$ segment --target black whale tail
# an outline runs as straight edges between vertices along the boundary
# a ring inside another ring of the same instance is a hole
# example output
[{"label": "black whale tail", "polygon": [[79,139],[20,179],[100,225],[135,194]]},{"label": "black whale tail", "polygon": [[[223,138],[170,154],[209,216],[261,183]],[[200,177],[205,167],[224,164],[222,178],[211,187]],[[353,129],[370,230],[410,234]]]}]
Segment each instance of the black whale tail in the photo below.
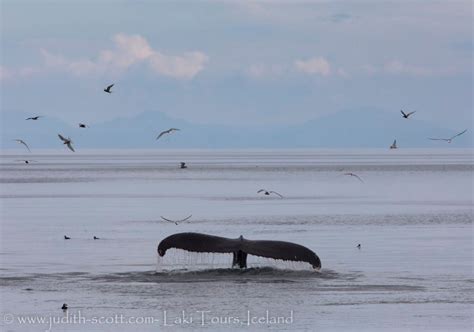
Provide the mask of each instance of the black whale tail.
[{"label": "black whale tail", "polygon": [[233,253],[233,259],[232,265],[242,268],[247,268],[247,256],[250,255],[275,259],[279,260],[309,263],[314,269],[320,270],[321,266],[321,262],[318,256],[312,251],[304,246],[289,242],[282,241],[260,240],[249,240],[245,239],[241,236],[237,239],[233,239],[197,233],[177,233],[162,240],[158,246],[158,254],[163,257],[170,248],[180,249],[192,252],[219,253]]}]

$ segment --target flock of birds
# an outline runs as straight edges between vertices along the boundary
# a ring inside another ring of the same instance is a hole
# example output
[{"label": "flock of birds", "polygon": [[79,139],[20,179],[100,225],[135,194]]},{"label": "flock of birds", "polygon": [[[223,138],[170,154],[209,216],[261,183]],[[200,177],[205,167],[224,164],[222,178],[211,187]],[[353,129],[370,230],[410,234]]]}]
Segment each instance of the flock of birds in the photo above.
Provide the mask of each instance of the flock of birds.
[{"label": "flock of birds", "polygon": [[[60,134],[57,134],[59,138],[66,147],[73,152],[75,152],[72,139],[68,137],[67,138]],[[170,128],[161,132],[160,132],[156,138],[156,140],[160,139],[164,135],[173,133],[181,130],[177,128]],[[30,153],[31,150],[28,144],[24,140],[20,139],[13,139],[18,143],[23,145]],[[116,84],[111,84],[102,90],[110,95],[112,92],[112,87]],[[36,121],[44,117],[40,115],[29,117],[24,120],[31,120]],[[78,126],[84,129],[89,127],[86,123],[79,123]],[[34,161],[28,160],[16,160],[21,161],[27,164]],[[183,162],[180,168],[186,168]]]}]

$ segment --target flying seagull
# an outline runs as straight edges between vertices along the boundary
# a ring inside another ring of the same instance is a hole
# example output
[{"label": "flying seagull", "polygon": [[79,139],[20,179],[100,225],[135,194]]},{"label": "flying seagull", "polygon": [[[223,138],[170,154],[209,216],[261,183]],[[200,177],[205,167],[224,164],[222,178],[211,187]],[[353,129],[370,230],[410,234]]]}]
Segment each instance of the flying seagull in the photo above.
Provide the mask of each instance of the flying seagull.
[{"label": "flying seagull", "polygon": [[30,153],[31,151],[29,147],[26,143],[26,142],[20,139],[15,139],[13,140],[19,143],[19,144],[23,144],[28,150]]},{"label": "flying seagull", "polygon": [[266,195],[268,196],[272,194],[278,195],[281,198],[283,198],[283,196],[277,192],[273,191],[268,191],[265,189],[261,189],[256,192],[259,193],[263,192],[265,196]]},{"label": "flying seagull", "polygon": [[78,124],[79,128],[87,128],[88,126],[86,124],[80,123]]},{"label": "flying seagull", "polygon": [[115,85],[113,84],[112,84],[108,86],[104,89],[104,92],[111,93],[112,93],[111,88]]},{"label": "flying seagull", "polygon": [[406,113],[402,110],[399,111],[402,113],[403,118],[404,118],[408,119],[410,115],[414,114],[416,111],[411,111],[413,112]]},{"label": "flying seagull", "polygon": [[35,116],[33,117],[29,117],[26,119],[24,120],[37,120],[41,117],[43,116]]},{"label": "flying seagull", "polygon": [[390,149],[397,149],[398,148],[396,142],[396,140],[394,140],[394,141],[390,147]]},{"label": "flying seagull", "polygon": [[63,145],[64,143],[71,151],[75,152],[75,151],[72,146],[72,140],[69,138],[64,138],[62,135],[58,134],[58,137],[63,141]]},{"label": "flying seagull", "polygon": [[162,219],[166,221],[175,223],[177,225],[182,222],[186,221],[192,217],[192,215],[189,215],[189,216],[181,220],[171,220],[166,218],[162,216],[160,216]]},{"label": "flying seagull", "polygon": [[169,134],[173,132],[174,131],[178,131],[181,129],[174,128],[170,128],[170,129],[163,131],[157,136],[156,140],[157,140],[161,137],[166,134]]},{"label": "flying seagull", "polygon": [[34,160],[14,160],[16,161],[20,161],[25,163],[26,164],[27,164],[34,162],[38,162]]},{"label": "flying seagull", "polygon": [[344,175],[355,177],[360,181],[363,182],[363,180],[357,175],[351,172],[347,172],[349,173],[344,173]]},{"label": "flying seagull", "polygon": [[465,130],[449,138],[428,138],[431,140],[440,140],[445,141],[449,143],[451,143],[454,138],[463,134],[468,130],[466,128]]}]

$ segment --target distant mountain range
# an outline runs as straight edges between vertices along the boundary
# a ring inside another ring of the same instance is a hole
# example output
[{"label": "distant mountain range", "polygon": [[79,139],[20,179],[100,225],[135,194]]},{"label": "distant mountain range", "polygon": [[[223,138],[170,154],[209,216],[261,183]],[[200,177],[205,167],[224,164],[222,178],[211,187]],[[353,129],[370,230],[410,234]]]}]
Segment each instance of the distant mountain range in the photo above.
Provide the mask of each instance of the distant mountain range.
[{"label": "distant mountain range", "polygon": [[[398,112],[391,113],[373,110],[348,110],[329,115],[297,125],[281,126],[260,126],[256,127],[208,125],[194,124],[181,119],[174,119],[160,112],[147,111],[131,118],[118,118],[107,122],[92,124],[89,128],[83,129],[66,123],[53,117],[44,117],[37,121],[25,120],[30,114],[15,112],[2,112],[0,116],[1,126],[1,147],[7,149],[19,147],[12,139],[21,138],[28,142],[32,149],[62,147],[57,133],[71,137],[77,149],[86,148],[366,148],[389,147],[395,138],[399,147],[473,147],[473,137],[471,128],[467,125],[457,131],[441,127],[416,119],[416,115],[404,120]],[[457,138],[450,144],[438,141],[429,141],[427,137],[449,137],[467,128],[468,132]],[[172,127],[180,128],[180,131],[155,140],[159,132]]]}]

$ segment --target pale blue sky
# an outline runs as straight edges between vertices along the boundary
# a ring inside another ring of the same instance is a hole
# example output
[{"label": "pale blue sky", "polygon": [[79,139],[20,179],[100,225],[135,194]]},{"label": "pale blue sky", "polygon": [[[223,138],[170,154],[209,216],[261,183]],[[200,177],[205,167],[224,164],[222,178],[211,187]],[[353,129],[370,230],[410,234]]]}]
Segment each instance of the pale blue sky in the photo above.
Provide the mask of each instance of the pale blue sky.
[{"label": "pale blue sky", "polygon": [[[1,56],[2,112],[23,112],[55,117],[70,123],[82,122],[95,123],[118,117],[133,116],[145,111],[161,111],[169,116],[200,124],[283,124],[300,123],[343,110],[370,108],[388,112],[397,112],[401,109],[417,110],[417,118],[446,128],[461,129],[472,126],[472,68],[473,46],[471,1],[205,1],[43,1],[1,0]],[[106,95],[101,89],[110,82],[116,82],[114,94]]]}]

